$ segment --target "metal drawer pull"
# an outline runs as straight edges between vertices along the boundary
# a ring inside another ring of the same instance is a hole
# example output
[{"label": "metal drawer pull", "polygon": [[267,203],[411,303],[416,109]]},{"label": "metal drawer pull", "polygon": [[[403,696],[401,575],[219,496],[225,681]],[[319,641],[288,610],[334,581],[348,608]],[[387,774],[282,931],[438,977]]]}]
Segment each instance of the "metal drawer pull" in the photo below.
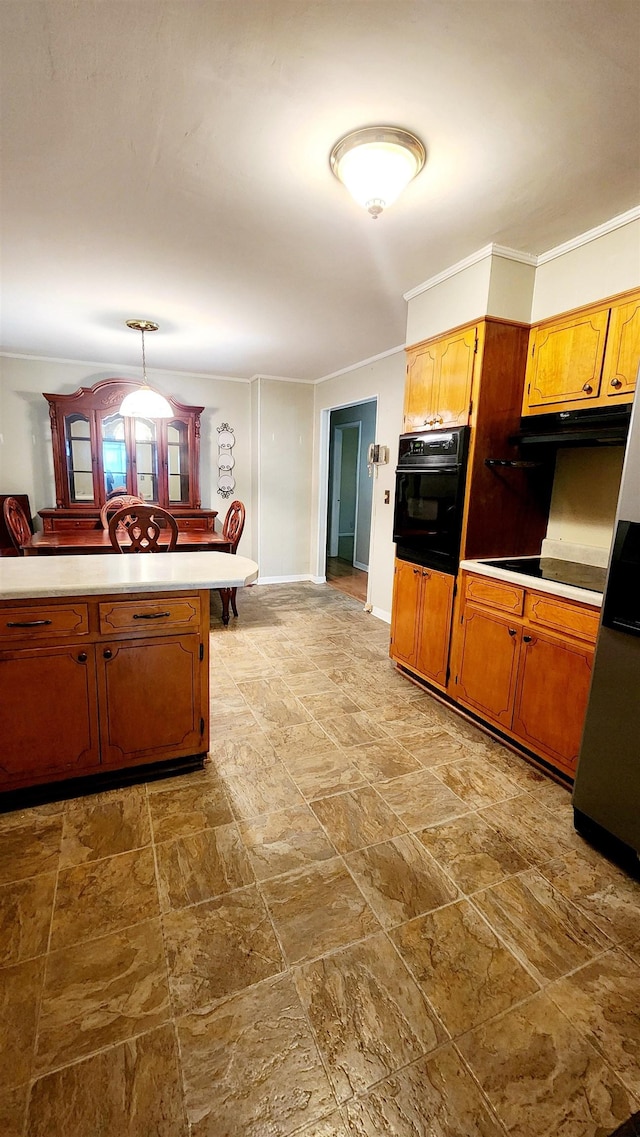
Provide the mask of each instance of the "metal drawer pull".
[{"label": "metal drawer pull", "polygon": [[43,619],[41,620],[18,622],[7,622],[6,626],[9,628],[27,628],[51,625],[52,621],[48,619]]},{"label": "metal drawer pull", "polygon": [[162,612],[158,613],[150,613],[134,614],[132,619],[155,619],[162,618],[170,616],[170,612]]}]

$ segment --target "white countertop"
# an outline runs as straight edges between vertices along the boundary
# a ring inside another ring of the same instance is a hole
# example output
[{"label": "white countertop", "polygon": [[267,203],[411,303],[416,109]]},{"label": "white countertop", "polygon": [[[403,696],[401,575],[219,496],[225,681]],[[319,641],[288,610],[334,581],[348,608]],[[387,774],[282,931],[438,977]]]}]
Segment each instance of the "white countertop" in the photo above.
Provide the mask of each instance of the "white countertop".
[{"label": "white countertop", "polygon": [[258,565],[248,558],[216,551],[196,551],[175,553],[105,555],[99,554],[33,557],[0,558],[0,600],[44,598],[48,597],[140,592],[149,592],[245,586],[254,582],[258,575]]},{"label": "white countertop", "polygon": [[[533,576],[518,573],[491,565],[481,560],[465,560],[460,563],[460,569],[474,572],[486,576],[511,582],[525,588],[552,594],[597,607],[602,607],[603,597],[601,593],[551,580],[543,579]],[[513,560],[524,558],[509,558]]]}]

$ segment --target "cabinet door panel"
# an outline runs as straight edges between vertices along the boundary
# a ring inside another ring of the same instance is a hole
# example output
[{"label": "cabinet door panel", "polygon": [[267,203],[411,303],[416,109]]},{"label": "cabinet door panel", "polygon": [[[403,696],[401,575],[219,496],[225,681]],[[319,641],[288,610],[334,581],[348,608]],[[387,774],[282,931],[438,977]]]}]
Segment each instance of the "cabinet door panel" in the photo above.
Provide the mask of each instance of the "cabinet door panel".
[{"label": "cabinet door panel", "polygon": [[577,318],[569,318],[553,324],[533,329],[525,386],[525,414],[528,407],[540,407],[555,403],[583,403],[598,398],[599,393],[609,313],[607,309]]},{"label": "cabinet door panel", "polygon": [[517,668],[517,657],[520,639],[520,625],[504,618],[467,605],[465,609],[459,668],[455,689],[457,698],[482,714],[509,728],[511,724]]},{"label": "cabinet door panel", "polygon": [[589,691],[593,652],[591,648],[570,645],[536,633],[523,642],[518,675],[513,722],[513,731],[532,749],[547,756],[570,774],[575,771]]},{"label": "cabinet door panel", "polygon": [[23,784],[48,780],[65,772],[72,777],[100,764],[95,654],[93,646],[78,644],[71,646],[6,651],[0,652],[0,781],[7,783],[18,781]]},{"label": "cabinet door panel", "polygon": [[640,359],[640,299],[633,302],[612,307],[604,366],[602,392],[609,398],[619,398],[631,395],[635,389],[638,366]]},{"label": "cabinet door panel", "polygon": [[391,632],[391,658],[413,667],[416,665],[419,629],[419,617],[422,581],[422,569],[418,566],[408,562],[396,560],[395,566],[392,627]]},{"label": "cabinet door panel", "polygon": [[437,344],[429,344],[421,348],[416,349],[408,354],[404,410],[404,432],[423,430],[425,426],[432,425],[431,421],[435,416],[434,406],[436,394],[437,374]]},{"label": "cabinet door panel", "polygon": [[149,762],[201,753],[207,748],[201,730],[202,709],[200,674],[200,637],[193,635],[106,643],[98,647],[99,680],[104,711],[101,721],[104,765],[120,766],[138,762]]},{"label": "cabinet door panel", "polygon": [[454,578],[445,574],[424,569],[422,573],[422,584],[423,590],[421,614],[419,624],[418,651],[416,659],[416,670],[445,689],[450,635]]},{"label": "cabinet door panel", "polygon": [[465,425],[469,419],[469,410],[476,345],[476,328],[469,328],[441,342],[439,376],[436,404],[437,416],[437,425]]}]

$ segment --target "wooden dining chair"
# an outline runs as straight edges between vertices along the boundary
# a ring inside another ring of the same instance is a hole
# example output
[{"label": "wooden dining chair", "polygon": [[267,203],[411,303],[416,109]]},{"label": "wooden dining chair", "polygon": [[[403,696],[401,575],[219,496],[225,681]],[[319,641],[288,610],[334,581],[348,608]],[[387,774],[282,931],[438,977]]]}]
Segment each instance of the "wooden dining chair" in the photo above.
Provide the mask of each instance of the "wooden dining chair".
[{"label": "wooden dining chair", "polygon": [[3,513],[5,524],[18,555],[23,555],[22,546],[29,541],[32,535],[28,518],[19,501],[15,497],[7,496],[3,504]]},{"label": "wooden dining chair", "polygon": [[[123,507],[111,516],[108,526],[109,538],[115,551],[123,553],[149,553],[175,551],[178,538],[178,525],[172,514],[157,505],[136,504]],[[168,528],[170,532],[169,542],[160,543],[159,538],[162,531]]]},{"label": "wooden dining chair", "polygon": [[[230,505],[224,520],[222,534],[224,540],[228,542],[228,552],[235,554],[244,527],[246,512],[244,504],[240,500],[235,500]],[[238,617],[237,604],[237,587],[219,589],[222,605],[222,620],[225,627],[229,622],[229,606],[231,606],[234,616]]]},{"label": "wooden dining chair", "polygon": [[145,505],[145,501],[137,496],[124,494],[114,495],[107,499],[101,508],[100,513],[100,519],[101,525],[104,530],[108,529],[109,519],[109,515],[121,509],[126,506],[139,505]]}]

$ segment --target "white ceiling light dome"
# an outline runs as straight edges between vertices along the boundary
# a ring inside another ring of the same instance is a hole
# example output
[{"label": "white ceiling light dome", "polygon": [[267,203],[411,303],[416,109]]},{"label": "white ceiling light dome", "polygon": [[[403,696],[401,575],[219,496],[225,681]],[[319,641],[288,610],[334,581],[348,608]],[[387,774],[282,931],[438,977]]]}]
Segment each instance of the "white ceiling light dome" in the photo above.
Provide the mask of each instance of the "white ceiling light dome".
[{"label": "white ceiling light dome", "polygon": [[150,388],[147,381],[144,339],[145,332],[152,332],[158,330],[159,325],[154,322],[146,320],[133,319],[126,321],[126,325],[133,330],[140,331],[142,339],[142,351],[143,379],[141,387],[127,394],[119,407],[119,413],[126,417],[161,418],[173,418],[174,412],[169,402],[164,396]]},{"label": "white ceiling light dome", "polygon": [[360,129],[347,134],[334,145],[330,157],[331,168],[336,177],[343,182],[356,201],[366,209],[375,220],[383,210],[395,201],[406,186],[422,169],[426,160],[426,150],[419,138],[407,130],[391,126],[375,126]]}]

